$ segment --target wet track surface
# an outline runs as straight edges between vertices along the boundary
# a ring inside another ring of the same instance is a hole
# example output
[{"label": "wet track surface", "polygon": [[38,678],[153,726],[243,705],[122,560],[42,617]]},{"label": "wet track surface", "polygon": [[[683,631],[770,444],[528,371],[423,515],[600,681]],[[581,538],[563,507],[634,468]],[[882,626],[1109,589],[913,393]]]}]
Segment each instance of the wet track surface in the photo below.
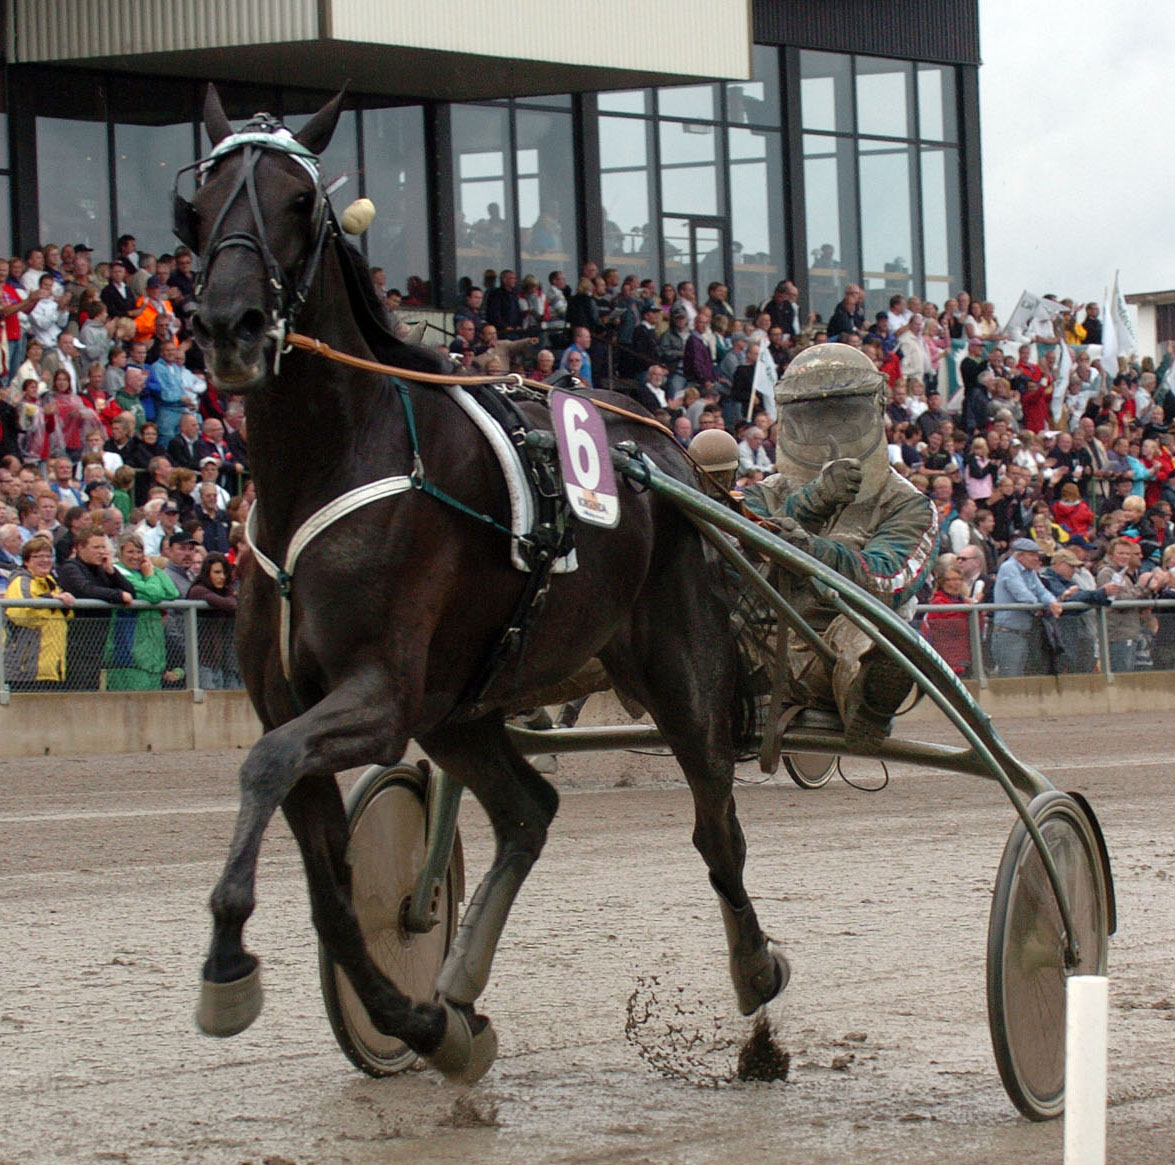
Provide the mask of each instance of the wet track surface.
[{"label": "wet track surface", "polygon": [[[692,805],[670,761],[629,754],[564,759],[558,782],[565,796],[546,851],[515,907],[482,1005],[501,1037],[501,1059],[477,1087],[457,1090],[424,1070],[377,1082],[353,1070],[336,1047],[323,1011],[301,862],[283,822],[274,821],[261,857],[258,908],[246,936],[262,961],[266,1008],[252,1029],[228,1042],[200,1037],[191,1018],[210,923],[205,904],[227,848],[240,752],[7,761],[0,765],[0,914],[5,955],[0,1007],[0,1162],[665,1161],[1061,1161],[1062,1125],[1024,1122],[1005,1098],[987,1032],[984,957],[992,883],[1014,813],[992,783],[900,767],[883,793],[858,793],[837,780],[821,791],[801,792],[785,776],[738,791],[749,850],[747,883],[763,921],[792,959],[793,982],[770,1014],[792,1064],[787,1084],[722,1084],[751,1025],[735,1012],[717,907],[690,841]],[[1168,726],[1142,716],[1001,725],[1013,748],[1062,788],[1084,792],[1099,814],[1114,862],[1120,928],[1110,945],[1109,1161],[1170,1162],[1175,1122],[1175,788]],[[470,891],[489,860],[490,835],[479,809],[467,802],[461,813]]]}]

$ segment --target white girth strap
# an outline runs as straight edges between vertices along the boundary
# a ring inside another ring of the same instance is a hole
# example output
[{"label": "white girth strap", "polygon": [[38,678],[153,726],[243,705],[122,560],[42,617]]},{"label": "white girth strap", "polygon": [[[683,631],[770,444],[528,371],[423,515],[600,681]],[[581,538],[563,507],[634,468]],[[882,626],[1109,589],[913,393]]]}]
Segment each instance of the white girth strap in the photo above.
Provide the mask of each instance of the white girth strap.
[{"label": "white girth strap", "polygon": [[412,481],[406,474],[382,479],[348,491],[315,512],[297,528],[288,546],[284,567],[280,567],[258,548],[255,537],[257,505],[251,507],[245,522],[245,539],[263,570],[277,583],[281,594],[279,643],[282,667],[286,680],[290,679],[289,593],[297,560],[303,550],[318,534],[343,517],[373,502],[402,493],[412,488]]}]

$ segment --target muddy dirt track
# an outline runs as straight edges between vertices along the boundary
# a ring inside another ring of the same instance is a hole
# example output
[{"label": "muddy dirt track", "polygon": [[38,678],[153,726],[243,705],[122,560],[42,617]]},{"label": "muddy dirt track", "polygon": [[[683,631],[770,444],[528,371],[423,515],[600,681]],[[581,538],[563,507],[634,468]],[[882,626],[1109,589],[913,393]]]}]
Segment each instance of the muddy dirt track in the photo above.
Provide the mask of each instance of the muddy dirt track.
[{"label": "muddy dirt track", "polygon": [[[984,956],[991,887],[1013,814],[997,787],[981,780],[899,768],[885,791],[870,796],[837,782],[818,792],[801,792],[785,777],[738,793],[750,851],[747,882],[765,924],[792,958],[793,982],[771,1013],[792,1064],[787,1084],[720,1084],[749,1025],[735,1014],[717,908],[690,840],[692,806],[668,761],[630,754],[565,759],[558,780],[565,797],[546,852],[516,906],[482,1004],[499,1031],[502,1057],[478,1087],[458,1091],[427,1071],[375,1082],[353,1070],[337,1049],[323,1012],[302,870],[288,831],[275,821],[261,858],[258,907],[247,936],[264,963],[265,1011],[250,1031],[223,1043],[197,1035],[191,1018],[209,922],[205,907],[231,832],[238,752],[4,762],[0,769],[0,913],[5,964],[0,999],[0,1161],[257,1162],[779,1161],[992,1162],[1061,1161],[1062,1125],[1024,1122],[1003,1095],[986,1026]],[[1141,717],[1002,724],[1011,745],[1061,787],[1085,792],[1099,813],[1115,864],[1120,928],[1111,945],[1109,1160],[1170,1162],[1175,1124],[1175,801],[1169,725]],[[461,812],[471,888],[490,856],[488,827],[469,802]]]}]

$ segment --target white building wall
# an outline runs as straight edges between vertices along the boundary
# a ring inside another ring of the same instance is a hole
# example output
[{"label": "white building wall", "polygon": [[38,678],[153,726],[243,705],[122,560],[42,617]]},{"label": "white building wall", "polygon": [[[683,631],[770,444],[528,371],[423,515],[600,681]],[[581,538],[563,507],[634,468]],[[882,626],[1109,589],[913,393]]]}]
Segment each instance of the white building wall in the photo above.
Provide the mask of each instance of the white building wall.
[{"label": "white building wall", "polygon": [[316,0],[9,0],[7,38],[9,63],[68,60],[317,39],[319,27]]},{"label": "white building wall", "polygon": [[633,3],[629,0],[584,0],[572,6],[546,0],[427,0],[329,0],[329,35],[335,39],[423,48],[527,60],[564,61],[568,64],[735,79],[751,76],[752,23],[751,0],[674,0],[673,5]]},{"label": "white building wall", "polygon": [[671,8],[663,4],[634,4],[629,0],[584,0],[573,7],[539,0],[322,0],[322,28],[318,0],[9,0],[7,38],[10,63],[66,61],[266,44],[334,39],[362,44],[387,45],[526,61],[565,62],[569,65],[740,80],[750,76],[752,41],[751,0],[675,0]]}]

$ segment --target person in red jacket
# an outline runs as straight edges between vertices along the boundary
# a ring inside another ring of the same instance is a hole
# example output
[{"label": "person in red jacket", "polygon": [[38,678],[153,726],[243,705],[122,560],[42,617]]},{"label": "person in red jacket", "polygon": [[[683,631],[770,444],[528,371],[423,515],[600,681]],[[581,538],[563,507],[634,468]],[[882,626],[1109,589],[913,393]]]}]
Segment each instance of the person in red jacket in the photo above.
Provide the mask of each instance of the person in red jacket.
[{"label": "person in red jacket", "polygon": [[1175,471],[1175,462],[1167,448],[1159,445],[1157,440],[1150,438],[1142,442],[1140,450],[1140,460],[1145,467],[1154,471],[1154,476],[1146,482],[1144,499],[1148,508],[1156,506],[1161,498],[1164,485]]},{"label": "person in red jacket", "polygon": [[[971,667],[970,615],[964,611],[931,611],[926,614],[924,625],[926,637],[955,673],[961,676],[969,675]],[[950,565],[944,570],[931,600],[933,606],[968,603],[964,578],[960,569]]]},{"label": "person in red jacket", "polygon": [[1074,482],[1067,482],[1061,486],[1061,497],[1052,505],[1052,514],[1056,522],[1071,535],[1078,534],[1086,538],[1095,525],[1095,518],[1088,504],[1081,498],[1079,486]]}]

